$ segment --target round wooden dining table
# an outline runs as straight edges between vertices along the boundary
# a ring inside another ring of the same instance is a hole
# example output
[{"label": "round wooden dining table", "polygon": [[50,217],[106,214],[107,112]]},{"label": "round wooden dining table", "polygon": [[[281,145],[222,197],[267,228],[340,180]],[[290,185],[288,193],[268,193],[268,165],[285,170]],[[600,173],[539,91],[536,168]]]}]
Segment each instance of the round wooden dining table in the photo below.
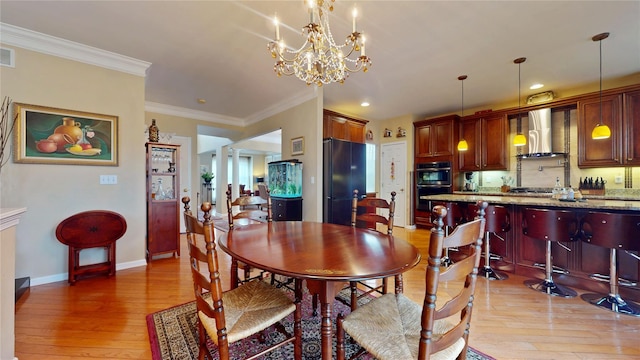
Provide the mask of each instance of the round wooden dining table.
[{"label": "round wooden dining table", "polygon": [[[382,278],[396,276],[396,292],[402,292],[402,273],[416,266],[419,262],[421,257],[417,248],[404,240],[371,230],[333,224],[301,221],[284,221],[249,225],[237,227],[220,237],[218,243],[221,249],[239,261],[264,270],[289,277],[306,280],[311,293],[318,294],[321,307],[321,328],[322,360],[332,359],[332,306],[337,290],[336,284],[353,281]],[[232,268],[231,275],[235,274]]]}]

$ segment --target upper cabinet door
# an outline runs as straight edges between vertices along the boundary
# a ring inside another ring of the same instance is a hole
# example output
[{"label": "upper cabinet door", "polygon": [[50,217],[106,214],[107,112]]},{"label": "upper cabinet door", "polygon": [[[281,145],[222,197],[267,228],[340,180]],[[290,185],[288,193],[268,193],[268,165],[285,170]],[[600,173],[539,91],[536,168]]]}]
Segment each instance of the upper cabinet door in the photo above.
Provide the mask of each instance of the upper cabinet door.
[{"label": "upper cabinet door", "polygon": [[365,127],[368,122],[367,120],[356,119],[339,114],[329,110],[324,110],[323,115],[323,138],[334,138],[342,140],[361,143],[365,143]]},{"label": "upper cabinet door", "polygon": [[481,117],[474,116],[460,121],[460,139],[466,140],[468,144],[468,150],[459,152],[459,170],[464,171],[493,170],[505,170],[508,168],[506,143],[508,135],[508,125],[506,114],[502,113],[490,114]]},{"label": "upper cabinet door", "polygon": [[624,122],[624,130],[622,135],[625,136],[626,144],[624,156],[625,164],[638,166],[640,163],[640,90],[624,94],[624,107],[625,111]]},{"label": "upper cabinet door", "polygon": [[459,151],[459,170],[464,171],[476,171],[481,170],[481,151],[482,147],[481,142],[481,123],[480,119],[460,120],[460,128],[459,139],[467,142],[468,146],[468,150],[464,151]]},{"label": "upper cabinet door", "polygon": [[[622,94],[602,96],[602,110],[599,96],[579,101],[578,104],[578,166],[582,168],[593,167],[618,166],[623,165],[622,151],[623,147],[622,120],[622,108],[623,98]],[[611,133],[611,137],[607,139],[603,139],[595,140],[591,138],[591,133],[595,126],[601,122],[609,126]],[[599,118],[602,112],[602,119]]]},{"label": "upper cabinet door", "polygon": [[482,170],[506,170],[508,167],[506,146],[508,135],[508,122],[505,114],[498,115],[482,118]]},{"label": "upper cabinet door", "polygon": [[459,117],[456,115],[451,115],[433,119],[422,120],[414,123],[415,145],[415,157],[449,157],[454,155],[454,144],[457,140],[457,130]]}]

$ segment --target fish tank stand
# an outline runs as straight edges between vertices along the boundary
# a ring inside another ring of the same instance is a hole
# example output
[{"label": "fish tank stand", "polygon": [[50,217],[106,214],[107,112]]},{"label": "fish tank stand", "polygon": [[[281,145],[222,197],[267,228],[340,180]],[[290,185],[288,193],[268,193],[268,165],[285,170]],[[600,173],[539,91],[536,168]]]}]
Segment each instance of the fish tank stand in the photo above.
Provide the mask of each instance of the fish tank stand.
[{"label": "fish tank stand", "polygon": [[268,165],[268,183],[272,204],[272,215],[274,221],[302,221],[302,162],[296,159],[271,162]]}]

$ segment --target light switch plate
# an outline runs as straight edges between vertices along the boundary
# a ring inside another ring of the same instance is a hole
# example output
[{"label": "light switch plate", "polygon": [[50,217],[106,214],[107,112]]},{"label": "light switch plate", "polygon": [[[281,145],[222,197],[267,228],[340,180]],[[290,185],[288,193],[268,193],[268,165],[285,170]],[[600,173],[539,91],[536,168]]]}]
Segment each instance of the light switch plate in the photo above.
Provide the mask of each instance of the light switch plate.
[{"label": "light switch plate", "polygon": [[108,185],[112,185],[117,184],[117,175],[100,175],[100,184]]}]

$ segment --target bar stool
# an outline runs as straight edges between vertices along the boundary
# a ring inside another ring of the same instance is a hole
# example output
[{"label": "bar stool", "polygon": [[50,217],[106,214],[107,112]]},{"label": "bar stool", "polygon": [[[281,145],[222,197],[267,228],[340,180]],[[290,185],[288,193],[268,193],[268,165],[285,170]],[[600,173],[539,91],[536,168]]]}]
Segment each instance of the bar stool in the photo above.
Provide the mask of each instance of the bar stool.
[{"label": "bar stool", "polygon": [[[636,286],[636,282],[619,278],[617,263],[618,262],[617,249],[621,250],[640,261],[640,257],[630,251],[640,251],[640,215],[598,212],[590,212],[581,220],[581,231],[585,242],[610,249],[610,260],[608,281],[610,285],[609,295],[604,296],[597,294],[589,293],[581,295],[582,299],[592,304],[617,313],[640,317],[640,305],[623,300],[619,294],[619,285],[628,286]],[[591,278],[602,281],[608,277],[600,274],[591,274]]]},{"label": "bar stool", "polygon": [[[440,205],[445,207],[447,211],[446,215],[442,218],[444,226],[445,237],[449,236],[450,231],[452,231],[456,227],[466,221],[464,214],[461,207],[458,203],[454,202],[435,202],[431,205]],[[446,267],[450,266],[453,262],[449,256],[450,247],[445,247],[443,255],[441,261],[441,265]],[[451,250],[456,250],[455,248],[451,248]]]},{"label": "bar stool", "polygon": [[523,234],[534,239],[546,242],[545,263],[544,267],[545,271],[545,277],[543,281],[535,280],[528,280],[524,282],[530,288],[550,295],[564,297],[574,297],[578,294],[573,290],[553,282],[552,272],[556,271],[567,274],[569,272],[565,270],[555,270],[559,268],[553,266],[552,259],[552,242],[555,242],[567,251],[571,251],[571,249],[559,242],[569,242],[577,240],[579,232],[578,220],[574,212],[563,210],[554,210],[525,208],[523,215]]},{"label": "bar stool", "polygon": [[[490,266],[491,255],[490,250],[490,242],[491,234],[503,241],[505,240],[495,233],[498,232],[506,232],[510,230],[510,217],[506,208],[498,205],[489,205],[485,211],[485,226],[484,249],[484,266],[479,271],[479,275],[490,280],[503,280],[508,279],[508,275],[503,272],[495,270]],[[477,214],[477,206],[474,204],[469,204],[467,208],[468,210],[467,214]],[[501,257],[495,256],[499,259]]]}]

